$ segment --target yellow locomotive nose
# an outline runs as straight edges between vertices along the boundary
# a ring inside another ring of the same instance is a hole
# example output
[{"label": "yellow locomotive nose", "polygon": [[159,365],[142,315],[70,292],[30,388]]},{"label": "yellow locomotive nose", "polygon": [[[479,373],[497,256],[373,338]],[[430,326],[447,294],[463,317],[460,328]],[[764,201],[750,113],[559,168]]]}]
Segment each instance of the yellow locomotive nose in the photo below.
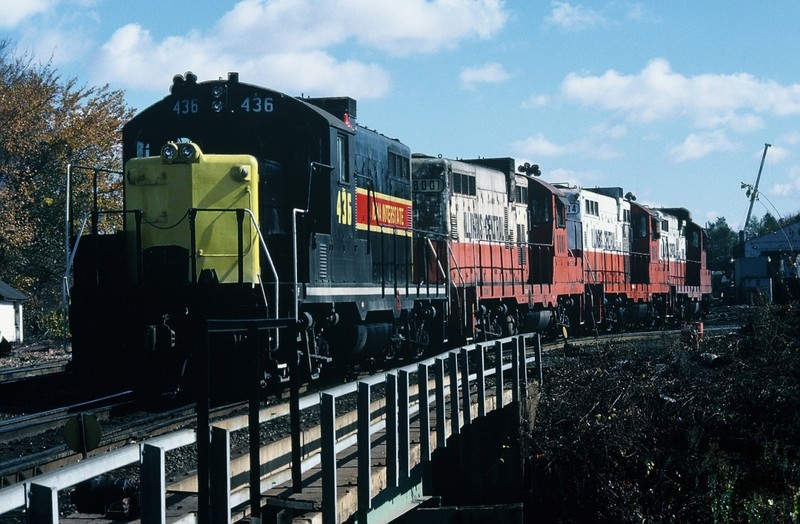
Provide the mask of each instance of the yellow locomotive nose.
[{"label": "yellow locomotive nose", "polygon": [[[169,279],[181,281],[176,283],[196,282],[203,271],[214,273],[221,283],[243,282],[257,283],[259,274],[258,223],[258,163],[251,155],[204,155],[198,145],[190,142],[169,142],[162,147],[159,157],[133,158],[126,165],[125,205],[127,210],[141,212],[141,224],[129,217],[126,221],[130,250],[132,254],[131,267],[142,271],[132,271],[131,278],[160,281],[164,271],[158,267],[162,252],[171,253]],[[238,241],[240,228],[244,242],[240,259]],[[141,238],[140,248],[135,246],[137,236]]]}]

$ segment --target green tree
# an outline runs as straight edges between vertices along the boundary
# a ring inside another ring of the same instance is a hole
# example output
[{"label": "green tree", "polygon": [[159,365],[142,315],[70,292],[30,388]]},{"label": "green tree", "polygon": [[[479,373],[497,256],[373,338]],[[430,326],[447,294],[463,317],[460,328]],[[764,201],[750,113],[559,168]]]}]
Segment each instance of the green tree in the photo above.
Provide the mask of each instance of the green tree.
[{"label": "green tree", "polygon": [[759,219],[753,216],[747,226],[746,230],[750,239],[754,238],[774,232],[780,229],[781,225],[775,217],[771,213],[767,212],[764,216]]},{"label": "green tree", "polygon": [[730,227],[724,217],[718,217],[715,222],[706,224],[706,230],[708,241],[707,249],[708,255],[707,261],[711,270],[720,271],[724,271],[729,268],[734,248],[738,242],[737,234]]},{"label": "green tree", "polygon": [[[64,224],[66,197],[66,165],[73,164],[120,169],[121,153],[119,146],[122,124],[132,116],[132,111],[124,104],[124,92],[111,90],[108,86],[96,87],[79,86],[76,79],[63,80],[50,64],[37,64],[27,55],[17,55],[12,43],[0,39],[0,208],[3,214],[3,224],[0,228],[0,278],[32,297],[26,306],[28,328],[35,336],[62,324],[56,319],[61,309],[61,286],[65,269]],[[89,209],[92,183],[91,172],[74,179],[75,206],[78,211]],[[121,180],[105,177],[98,181],[103,200],[118,198]]]}]

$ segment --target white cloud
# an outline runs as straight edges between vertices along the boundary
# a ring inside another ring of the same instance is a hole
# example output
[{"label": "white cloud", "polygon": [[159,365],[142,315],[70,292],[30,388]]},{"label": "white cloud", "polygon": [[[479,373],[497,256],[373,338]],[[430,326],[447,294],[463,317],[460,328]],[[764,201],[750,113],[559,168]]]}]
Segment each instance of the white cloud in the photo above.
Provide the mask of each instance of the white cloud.
[{"label": "white cloud", "polygon": [[546,23],[568,30],[581,30],[604,25],[608,22],[603,15],[593,9],[580,6],[574,6],[567,2],[552,2],[553,7],[550,14],[546,19]]},{"label": "white cloud", "polygon": [[[96,77],[125,86],[163,90],[164,83],[175,74],[190,69],[201,78],[214,78],[231,71],[238,71],[247,82],[264,83],[285,91],[318,94],[347,94],[356,98],[382,97],[390,88],[390,75],[377,64],[355,59],[340,59],[333,48],[351,42],[367,48],[402,56],[412,53],[427,53],[455,47],[464,40],[475,38],[489,38],[502,28],[508,17],[501,0],[334,0],[327,3],[308,0],[241,0],[211,28],[155,40],[147,30],[136,24],[120,27],[103,46],[94,66]],[[175,64],[180,64],[181,71],[175,71]]]},{"label": "white cloud", "polygon": [[23,21],[29,18],[39,14],[45,13],[58,3],[58,0],[4,0],[0,2],[0,29],[7,29],[15,27]]},{"label": "white cloud", "polygon": [[678,163],[690,160],[701,158],[715,152],[736,150],[736,146],[728,139],[724,132],[720,131],[714,131],[712,132],[700,134],[690,133],[686,138],[682,144],[670,147],[668,153],[671,161]]},{"label": "white cloud", "polygon": [[591,130],[593,136],[604,138],[620,138],[625,137],[628,133],[627,127],[621,124],[610,125],[602,123],[593,127]]},{"label": "white cloud", "polygon": [[760,80],[748,74],[705,74],[689,77],[673,72],[668,61],[664,59],[654,59],[639,74],[625,75],[611,69],[599,76],[569,74],[562,83],[561,89],[564,96],[584,105],[615,111],[628,120],[645,123],[679,117],[690,119],[693,126],[701,128],[713,128],[725,126],[734,131],[743,132],[763,127],[762,115],[790,116],[800,114],[800,84],[781,85],[774,81]]},{"label": "white cloud", "polygon": [[552,142],[545,138],[541,132],[535,135],[513,143],[512,146],[515,151],[517,151],[519,156],[524,156],[536,159],[543,157],[551,157],[565,154],[566,148]]},{"label": "white cloud", "polygon": [[[154,41],[149,31],[134,23],[118,29],[104,46],[101,58],[96,65],[106,79],[112,79],[139,88],[163,91],[174,74],[190,70],[202,79],[216,78],[224,75],[229,71],[238,71],[245,82],[267,84],[278,89],[293,93],[320,94],[344,94],[358,98],[374,98],[387,93],[390,83],[388,75],[380,66],[353,61],[340,61],[324,51],[313,50],[256,55],[245,57],[219,53],[211,41],[206,41],[197,32],[184,37],[172,37],[159,42]],[[129,78],[130,71],[142,72]],[[183,70],[175,70],[178,63]]]},{"label": "white cloud", "polygon": [[[485,39],[494,35],[503,27],[508,17],[500,0],[386,0],[334,0],[323,2],[308,0],[243,0],[221,18],[214,33],[221,36],[221,40],[238,45],[246,44],[257,49],[275,51],[325,48],[352,39],[367,47],[402,56],[412,53],[431,52],[454,47],[463,40],[474,37]],[[271,37],[253,39],[255,35]]]},{"label": "white cloud", "polygon": [[[792,155],[791,151],[781,146],[776,144],[772,144],[768,150],[767,155],[765,161],[769,163],[778,163],[788,158]],[[758,150],[758,151],[754,156],[760,160],[763,154],[763,147]]]},{"label": "white cloud", "polygon": [[512,76],[498,63],[490,63],[476,68],[466,68],[462,70],[459,76],[462,85],[469,89],[474,89],[477,84],[488,84],[486,83],[496,84],[503,83]]},{"label": "white cloud", "polygon": [[649,23],[661,23],[660,17],[651,13],[645,5],[638,3],[621,2],[615,1],[603,3],[593,2],[593,8],[578,4],[574,5],[564,1],[552,1],[550,14],[545,20],[546,25],[555,26],[567,31],[579,31],[600,28],[616,27],[628,22]]},{"label": "white cloud", "polygon": [[531,109],[540,107],[544,107],[548,105],[550,101],[549,97],[545,95],[531,95],[531,97],[521,103],[521,107],[525,109]]},{"label": "white cloud", "polygon": [[796,197],[800,196],[800,166],[794,166],[793,168],[789,169],[787,173],[789,180],[784,183],[776,183],[767,191],[769,195],[777,197]]},{"label": "white cloud", "polygon": [[612,147],[603,141],[603,137],[596,138],[592,137],[584,138],[565,144],[557,144],[549,140],[540,132],[535,135],[512,143],[512,148],[516,151],[516,155],[539,159],[543,157],[557,157],[567,155],[578,155],[584,158],[600,160],[606,160],[619,157],[619,153]]},{"label": "white cloud", "polygon": [[800,131],[796,131],[785,134],[781,137],[779,141],[792,145],[800,144]]}]

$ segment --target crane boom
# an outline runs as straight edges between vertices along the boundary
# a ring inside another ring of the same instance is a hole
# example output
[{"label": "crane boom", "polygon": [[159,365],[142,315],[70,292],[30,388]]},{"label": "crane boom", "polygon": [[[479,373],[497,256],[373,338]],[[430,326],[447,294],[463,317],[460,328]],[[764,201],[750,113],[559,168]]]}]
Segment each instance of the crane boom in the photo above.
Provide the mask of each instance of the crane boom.
[{"label": "crane boom", "polygon": [[759,184],[767,151],[771,144],[765,142],[761,161],[755,185],[750,197],[750,202],[746,218],[744,225],[743,230],[746,230],[751,216],[753,205],[757,197]]}]

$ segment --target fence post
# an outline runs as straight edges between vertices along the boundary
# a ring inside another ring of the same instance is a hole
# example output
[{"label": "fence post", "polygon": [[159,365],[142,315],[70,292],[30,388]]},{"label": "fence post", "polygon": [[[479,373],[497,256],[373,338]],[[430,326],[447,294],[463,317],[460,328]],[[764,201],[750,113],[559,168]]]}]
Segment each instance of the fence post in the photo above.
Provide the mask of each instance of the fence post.
[{"label": "fence post", "polygon": [[504,388],[503,375],[503,353],[502,342],[498,340],[495,343],[495,378],[496,382],[495,386],[496,392],[496,408],[501,410],[504,406],[503,392]]},{"label": "fence post", "polygon": [[165,494],[166,490],[165,471],[165,451],[160,447],[145,443],[142,447],[141,482],[141,518],[142,524],[163,524],[166,519],[166,509]]},{"label": "fence post", "polygon": [[478,416],[482,417],[486,415],[486,389],[485,374],[484,347],[478,343],[476,346],[477,366],[477,389],[478,411]]},{"label": "fence post", "polygon": [[372,495],[371,490],[372,478],[371,464],[372,460],[371,445],[371,435],[370,431],[371,425],[371,392],[369,383],[359,381],[358,387],[357,442],[358,453],[357,457],[358,471],[357,487],[358,491],[358,521],[367,522],[368,514],[371,507],[371,501]]},{"label": "fence post", "polygon": [[[231,486],[230,481],[230,436],[228,431],[223,428],[211,426],[211,442],[210,465],[211,469],[210,482],[210,500],[211,508],[210,512],[212,523],[230,523],[231,508],[230,499]],[[260,508],[260,468],[259,466],[258,500]]]},{"label": "fence post", "polygon": [[458,392],[459,388],[458,379],[458,366],[457,353],[453,351],[449,353],[448,367],[450,380],[450,397],[451,419],[451,435],[455,436],[460,433],[459,397]]},{"label": "fence post", "polygon": [[460,369],[461,375],[461,384],[464,424],[465,426],[471,424],[471,401],[470,388],[469,371],[468,352],[466,347],[461,349],[460,355],[461,359]]},{"label": "fence post", "polygon": [[320,418],[321,424],[321,459],[322,481],[322,504],[323,522],[328,523],[338,524],[338,500],[337,493],[336,428],[335,397],[328,393],[322,393]]},{"label": "fence post", "polygon": [[519,349],[519,361],[521,385],[521,395],[523,398],[527,396],[528,385],[527,380],[527,364],[525,336],[521,335],[517,338]]},{"label": "fence post", "polygon": [[386,378],[386,451],[387,487],[397,487],[399,484],[398,473],[398,410],[397,387],[397,374],[389,373]]},{"label": "fence post", "polygon": [[410,440],[409,377],[408,371],[399,370],[398,405],[399,418],[398,429],[399,472],[400,479],[404,480],[408,478],[410,470]]},{"label": "fence post", "polygon": [[30,483],[30,495],[28,510],[28,522],[33,523],[56,523],[59,521],[58,500],[58,490],[54,487],[44,485],[35,483]]},{"label": "fence post", "polygon": [[437,449],[446,446],[446,409],[444,389],[444,359],[437,358],[434,365],[435,377],[435,389],[436,417]]},{"label": "fence post", "polygon": [[542,388],[543,380],[543,371],[542,354],[541,335],[537,333],[534,340],[534,348],[536,367],[536,372],[538,377],[539,383],[539,387]]},{"label": "fence post", "polygon": [[519,340],[514,338],[512,345],[512,402],[519,402],[520,398],[520,377],[519,354]]},{"label": "fence post", "polygon": [[428,375],[428,365],[421,363],[418,366],[418,380],[420,424],[420,438],[421,454],[420,461],[423,463],[429,462],[431,457],[430,432],[430,405]]}]

